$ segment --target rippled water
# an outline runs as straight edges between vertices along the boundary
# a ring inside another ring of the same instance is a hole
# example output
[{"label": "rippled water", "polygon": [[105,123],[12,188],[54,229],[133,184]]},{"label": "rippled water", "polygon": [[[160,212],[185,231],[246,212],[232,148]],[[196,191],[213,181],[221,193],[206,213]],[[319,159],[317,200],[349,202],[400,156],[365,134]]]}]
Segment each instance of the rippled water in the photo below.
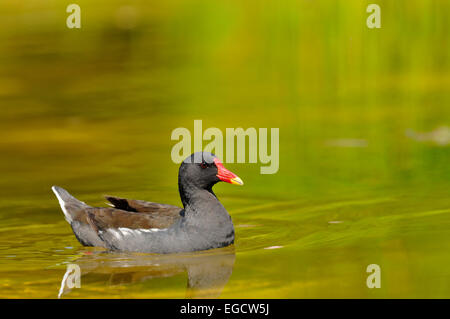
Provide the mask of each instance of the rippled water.
[{"label": "rippled water", "polygon": [[[342,198],[331,200],[318,200],[300,199],[276,201],[258,198],[245,198],[246,188],[241,188],[243,195],[221,196],[222,201],[230,211],[236,226],[236,244],[232,247],[193,254],[165,255],[110,253],[98,248],[83,248],[75,239],[68,224],[64,221],[58,205],[50,192],[33,198],[12,200],[10,205],[2,205],[1,252],[1,297],[56,298],[61,291],[61,298],[109,297],[135,298],[234,297],[282,297],[286,298],[323,297],[410,297],[447,296],[449,292],[448,250],[450,245],[448,230],[450,226],[450,211],[445,193],[429,195],[397,194],[367,198]],[[60,289],[68,263],[81,267],[81,289]],[[366,287],[366,266],[373,263],[380,264],[382,271],[382,288],[374,291]],[[154,198],[175,197],[175,189],[166,193],[154,191]],[[95,192],[87,192],[79,198],[90,200]],[[140,198],[144,198],[150,192],[142,192]]]},{"label": "rippled water", "polygon": [[[86,15],[82,30],[68,31],[64,25],[66,10],[51,1],[29,4],[0,3],[0,68],[0,298],[150,298],[221,297],[225,298],[450,297],[450,140],[448,24],[444,14],[450,6],[446,2],[382,1],[384,27],[374,33],[359,26],[366,20],[365,6],[356,2],[323,1],[247,2],[195,1],[195,6],[182,0],[162,2],[139,1],[124,9],[121,1],[79,2]],[[49,188],[53,185],[63,186],[81,200],[96,206],[104,205],[104,194],[180,205],[176,183],[178,165],[171,162],[171,131],[179,126],[193,130],[193,120],[203,119],[203,127],[256,127],[280,127],[280,170],[274,175],[260,175],[260,164],[225,164],[246,182],[242,187],[220,183],[214,190],[233,218],[237,240],[233,247],[183,255],[119,254],[79,245]],[[64,284],[68,264],[77,264],[81,270],[81,288],[68,289]],[[368,264],[381,266],[381,289],[369,289],[366,284]]]}]

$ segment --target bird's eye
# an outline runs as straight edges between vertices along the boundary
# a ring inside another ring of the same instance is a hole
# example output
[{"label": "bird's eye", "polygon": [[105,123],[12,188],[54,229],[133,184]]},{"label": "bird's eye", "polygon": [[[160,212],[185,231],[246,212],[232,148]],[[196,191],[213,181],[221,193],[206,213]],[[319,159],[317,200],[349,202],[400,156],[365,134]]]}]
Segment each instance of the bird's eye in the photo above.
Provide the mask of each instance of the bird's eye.
[{"label": "bird's eye", "polygon": [[202,169],[203,168],[204,169],[208,167],[207,163],[203,161],[200,165]]}]

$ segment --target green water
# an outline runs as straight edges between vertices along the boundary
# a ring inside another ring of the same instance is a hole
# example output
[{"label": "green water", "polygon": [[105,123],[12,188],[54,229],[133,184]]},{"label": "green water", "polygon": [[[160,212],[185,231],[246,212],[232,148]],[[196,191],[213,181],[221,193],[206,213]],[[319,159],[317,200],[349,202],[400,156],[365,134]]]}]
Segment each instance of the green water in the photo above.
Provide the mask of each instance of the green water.
[{"label": "green water", "polygon": [[[63,291],[62,298],[177,298],[194,297],[253,298],[377,298],[450,297],[450,114],[449,3],[445,1],[377,1],[382,9],[382,29],[370,30],[365,26],[367,1],[116,1],[78,1],[83,17],[81,30],[68,30],[65,25],[65,2],[29,1],[0,3],[0,298],[57,298],[68,263],[81,267],[81,287]],[[171,131],[179,126],[192,130],[195,119],[203,120],[203,128],[280,127],[280,170],[274,175],[260,175],[260,164],[225,164],[246,182],[243,187],[221,183],[214,190],[231,215],[236,229],[235,246],[201,253],[166,256],[104,252],[100,249],[82,247],[76,240],[49,187],[60,185],[88,204],[104,206],[103,193],[180,205],[176,183],[178,165],[171,161]],[[368,289],[366,268],[370,263],[381,266],[381,288]]]}]

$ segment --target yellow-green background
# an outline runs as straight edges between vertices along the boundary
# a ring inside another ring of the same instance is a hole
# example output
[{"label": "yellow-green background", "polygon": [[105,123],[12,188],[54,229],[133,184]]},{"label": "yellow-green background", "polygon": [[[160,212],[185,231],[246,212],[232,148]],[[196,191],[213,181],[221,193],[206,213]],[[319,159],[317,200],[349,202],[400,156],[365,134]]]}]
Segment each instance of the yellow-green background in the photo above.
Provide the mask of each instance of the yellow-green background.
[{"label": "yellow-green background", "polygon": [[[275,175],[260,175],[260,164],[227,164],[246,182],[244,187],[220,184],[214,188],[236,225],[235,261],[233,272],[220,297],[320,298],[450,297],[450,152],[449,147],[450,103],[450,2],[446,0],[273,0],[76,1],[81,7],[82,29],[66,28],[66,7],[71,1],[53,0],[0,1],[0,298],[56,298],[67,263],[81,259],[97,270],[82,276],[82,287],[63,296],[69,298],[161,298],[186,296],[186,272],[156,271],[145,277],[147,267],[126,267],[126,262],[138,261],[152,256],[114,255],[79,246],[50,189],[53,184],[63,186],[80,199],[94,205],[103,205],[102,193],[177,204],[177,165],[170,160],[172,130],[180,126],[193,130],[193,120],[203,119],[203,128],[280,127],[280,170]],[[366,28],[366,6],[374,2],[381,6],[382,29]],[[366,288],[366,266],[379,263],[382,272],[381,289]],[[124,281],[110,280],[111,273],[124,271]]]}]

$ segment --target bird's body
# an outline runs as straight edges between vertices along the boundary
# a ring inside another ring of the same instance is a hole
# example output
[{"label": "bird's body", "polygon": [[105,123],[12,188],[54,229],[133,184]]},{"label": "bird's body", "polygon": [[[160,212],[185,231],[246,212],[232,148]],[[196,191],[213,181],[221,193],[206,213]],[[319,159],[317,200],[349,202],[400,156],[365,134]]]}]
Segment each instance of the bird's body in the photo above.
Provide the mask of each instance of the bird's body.
[{"label": "bird's body", "polygon": [[[220,161],[212,153],[195,153],[184,161],[180,167],[179,176],[179,190],[183,208],[171,205],[106,196],[113,206],[104,208],[92,207],[78,200],[62,188],[55,186],[51,187],[58,199],[66,219],[70,224],[77,239],[85,246],[98,246],[114,250],[157,253],[173,253],[203,250],[228,246],[234,242],[234,229],[231,217],[212,191],[212,186],[220,180],[235,184],[243,184],[237,176],[225,169]],[[200,163],[196,159],[197,155],[202,157]]]}]

